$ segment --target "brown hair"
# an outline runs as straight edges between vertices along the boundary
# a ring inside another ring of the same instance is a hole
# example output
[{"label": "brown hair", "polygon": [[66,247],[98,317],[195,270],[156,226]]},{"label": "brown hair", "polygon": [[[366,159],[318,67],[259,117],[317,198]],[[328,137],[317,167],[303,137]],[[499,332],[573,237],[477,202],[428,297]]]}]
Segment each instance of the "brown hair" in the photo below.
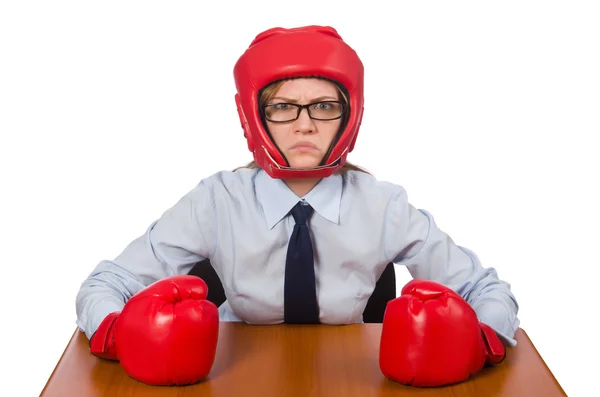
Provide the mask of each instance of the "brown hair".
[{"label": "brown hair", "polygon": [[[265,104],[273,98],[280,87],[287,80],[280,80],[270,84],[261,90],[259,100],[259,109],[263,108]],[[350,171],[357,171],[366,173],[371,175],[369,172],[358,166],[347,161],[338,172],[343,173]],[[337,84],[334,83],[338,91],[339,98],[346,106],[348,103],[348,99],[346,94],[342,88]],[[243,168],[248,168],[252,169],[259,168],[259,166],[254,160],[244,166],[240,166],[233,170],[234,172]],[[342,122],[342,127],[346,123],[348,115],[347,111]]]}]

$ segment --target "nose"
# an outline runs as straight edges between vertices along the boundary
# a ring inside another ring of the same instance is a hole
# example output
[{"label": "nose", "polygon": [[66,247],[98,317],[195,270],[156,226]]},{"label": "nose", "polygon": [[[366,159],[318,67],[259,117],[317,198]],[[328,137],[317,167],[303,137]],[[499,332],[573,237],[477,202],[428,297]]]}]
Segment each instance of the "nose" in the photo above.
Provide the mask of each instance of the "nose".
[{"label": "nose", "polygon": [[309,116],[308,109],[305,108],[301,110],[298,118],[295,122],[294,127],[295,132],[307,134],[305,133],[315,133],[316,129],[314,122]]}]

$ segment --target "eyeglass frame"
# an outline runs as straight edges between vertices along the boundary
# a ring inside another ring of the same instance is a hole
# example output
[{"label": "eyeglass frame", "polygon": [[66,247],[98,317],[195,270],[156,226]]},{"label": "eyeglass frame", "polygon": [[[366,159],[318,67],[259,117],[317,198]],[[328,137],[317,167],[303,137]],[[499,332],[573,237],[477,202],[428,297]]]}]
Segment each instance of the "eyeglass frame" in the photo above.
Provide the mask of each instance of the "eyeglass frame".
[{"label": "eyeglass frame", "polygon": [[[282,102],[273,104],[267,104],[263,106],[263,114],[266,120],[273,123],[287,123],[292,121],[296,121],[300,116],[302,110],[306,109],[308,114],[309,118],[313,120],[326,121],[331,121],[340,119],[344,114],[346,110],[345,105],[342,101],[334,101],[331,100],[327,101],[319,101],[303,105],[286,102]],[[295,118],[283,121],[275,121],[268,118],[267,115],[266,108],[282,104],[290,105],[298,109],[297,114]],[[312,117],[309,107],[321,103],[336,103],[340,105],[341,109],[340,115],[334,118],[323,119],[317,118]]]}]

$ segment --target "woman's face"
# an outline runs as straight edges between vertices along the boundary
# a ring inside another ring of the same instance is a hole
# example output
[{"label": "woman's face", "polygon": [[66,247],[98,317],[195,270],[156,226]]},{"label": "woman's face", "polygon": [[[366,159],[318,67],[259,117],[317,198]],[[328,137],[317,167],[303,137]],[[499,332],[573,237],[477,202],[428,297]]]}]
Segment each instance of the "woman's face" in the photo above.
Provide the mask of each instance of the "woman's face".
[{"label": "woman's face", "polygon": [[[284,122],[276,122],[266,121],[270,133],[275,143],[287,159],[292,168],[312,168],[318,166],[327,152],[340,127],[341,117],[334,120],[317,120],[309,118],[308,109],[302,109],[299,116],[296,120]],[[266,105],[278,105],[274,107],[267,107],[266,112],[268,116],[272,112],[291,112],[295,118],[297,110],[284,104],[297,104],[302,105],[315,103],[323,101],[339,101],[338,88],[332,83],[325,80],[313,78],[299,78],[284,82]],[[336,104],[322,103],[311,107],[314,116],[332,114],[339,110]]]}]

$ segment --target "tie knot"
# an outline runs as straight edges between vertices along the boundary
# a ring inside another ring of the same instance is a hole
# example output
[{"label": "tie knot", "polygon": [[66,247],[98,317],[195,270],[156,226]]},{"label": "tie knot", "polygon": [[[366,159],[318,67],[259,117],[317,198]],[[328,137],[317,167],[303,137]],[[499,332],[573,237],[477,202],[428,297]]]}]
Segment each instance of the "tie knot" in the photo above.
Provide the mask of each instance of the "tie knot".
[{"label": "tie knot", "polygon": [[296,223],[297,224],[302,225],[307,224],[307,221],[313,213],[313,209],[310,205],[306,205],[301,202],[299,202],[292,208],[291,213]]}]

